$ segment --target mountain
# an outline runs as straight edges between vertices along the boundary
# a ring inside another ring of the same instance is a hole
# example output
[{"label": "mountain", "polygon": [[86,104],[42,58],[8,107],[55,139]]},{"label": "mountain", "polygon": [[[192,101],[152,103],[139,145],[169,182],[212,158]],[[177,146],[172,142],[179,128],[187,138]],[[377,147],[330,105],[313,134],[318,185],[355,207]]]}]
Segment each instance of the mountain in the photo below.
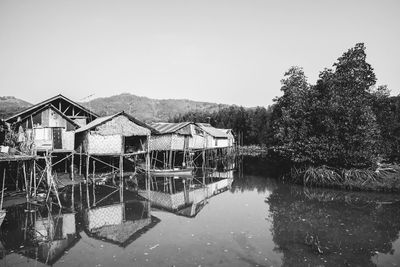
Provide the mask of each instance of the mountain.
[{"label": "mountain", "polygon": [[31,106],[33,105],[23,100],[16,98],[12,96],[0,96],[0,119],[4,119],[9,117],[12,115],[17,113],[22,110]]},{"label": "mountain", "polygon": [[101,116],[113,114],[123,110],[137,118],[146,122],[167,121],[174,116],[179,114],[183,114],[189,111],[207,111],[212,112],[224,107],[227,107],[228,105],[205,102],[200,102],[183,99],[168,99],[160,100],[137,96],[128,93],[107,97],[94,99],[88,102],[79,103]]}]

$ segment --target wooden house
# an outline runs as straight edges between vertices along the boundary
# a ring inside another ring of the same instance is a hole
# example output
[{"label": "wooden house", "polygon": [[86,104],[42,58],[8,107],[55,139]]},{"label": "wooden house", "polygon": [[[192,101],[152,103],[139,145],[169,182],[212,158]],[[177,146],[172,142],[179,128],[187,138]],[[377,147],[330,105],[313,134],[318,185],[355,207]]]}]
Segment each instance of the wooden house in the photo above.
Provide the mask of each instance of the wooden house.
[{"label": "wooden house", "polygon": [[154,129],[124,112],[121,112],[113,115],[99,118],[80,128],[75,133],[75,150],[86,154],[95,155],[118,155],[127,154],[144,153],[147,149],[148,140],[151,133],[157,133]]},{"label": "wooden house", "polygon": [[233,147],[234,145],[234,137],[232,131],[229,129],[221,129],[213,127],[209,124],[202,123],[198,123],[199,127],[205,132],[205,148],[208,149],[224,148]]},{"label": "wooden house", "polygon": [[60,94],[23,110],[16,114],[6,119],[7,123],[13,124],[25,118],[30,117],[34,113],[41,109],[45,106],[51,105],[57,110],[80,126],[86,125],[88,123],[99,117],[98,115],[88,109],[77,103],[71,100]]},{"label": "wooden house", "polygon": [[196,124],[192,122],[172,123],[167,123],[161,122],[151,124],[151,126],[159,132],[159,134],[151,137],[150,146],[150,151],[180,151],[200,149],[204,148],[204,132]]},{"label": "wooden house", "polygon": [[24,113],[25,117],[19,117],[19,120],[14,125],[18,133],[18,141],[25,144],[29,147],[27,150],[41,151],[48,150],[73,151],[74,147],[74,132],[79,126],[76,122],[61,112],[52,105],[48,104],[29,113]]}]

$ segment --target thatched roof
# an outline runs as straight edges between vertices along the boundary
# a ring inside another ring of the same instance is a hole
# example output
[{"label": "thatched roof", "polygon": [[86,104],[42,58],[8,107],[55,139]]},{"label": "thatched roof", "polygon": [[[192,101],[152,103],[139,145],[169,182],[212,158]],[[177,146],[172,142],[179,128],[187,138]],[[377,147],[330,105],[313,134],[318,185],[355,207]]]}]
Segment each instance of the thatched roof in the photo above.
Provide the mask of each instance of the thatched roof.
[{"label": "thatched roof", "polygon": [[[82,127],[75,132],[77,133],[84,132],[98,128],[107,123],[120,116],[122,116],[126,118],[138,126],[134,128],[130,127],[129,132],[132,133],[128,135],[146,135],[152,133],[156,134],[159,132],[145,123],[138,120],[132,116],[123,111],[113,115],[102,117],[99,118]],[[125,133],[121,131],[120,133],[118,129],[113,128],[108,130],[110,131],[104,130],[110,134],[112,134],[119,133],[123,135],[127,135]],[[128,125],[118,125],[124,128],[124,130],[130,126]]]}]

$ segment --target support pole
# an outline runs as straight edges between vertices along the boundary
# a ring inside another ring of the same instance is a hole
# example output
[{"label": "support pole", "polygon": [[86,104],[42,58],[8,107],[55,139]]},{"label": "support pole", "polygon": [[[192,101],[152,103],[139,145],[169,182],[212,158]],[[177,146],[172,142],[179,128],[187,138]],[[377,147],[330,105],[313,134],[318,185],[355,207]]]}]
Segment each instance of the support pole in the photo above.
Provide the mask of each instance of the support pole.
[{"label": "support pole", "polygon": [[29,199],[29,186],[27,180],[26,170],[25,161],[22,162],[23,172],[24,180],[25,184],[26,200],[28,203]]},{"label": "support pole", "polygon": [[74,183],[75,178],[74,180],[74,152],[72,152],[71,159],[71,178]]},{"label": "support pole", "polygon": [[6,168],[4,168],[3,173],[2,189],[1,199],[0,206],[0,210],[2,209],[3,205],[4,192],[5,188],[4,189],[5,185],[5,182]]},{"label": "support pole", "polygon": [[95,191],[95,166],[96,161],[93,161],[93,174],[92,178],[93,190],[93,206],[96,206],[96,202]]},{"label": "support pole", "polygon": [[34,195],[36,198],[37,194],[36,175],[36,162],[37,161],[33,160],[33,177],[34,191]]},{"label": "support pole", "polygon": [[120,189],[120,202],[123,202],[123,156],[124,155],[120,154],[119,162],[120,172],[120,179],[119,183]]},{"label": "support pole", "polygon": [[89,154],[85,155],[87,156],[86,161],[86,192],[87,204],[88,208],[90,208],[89,195],[89,183],[88,185],[89,181],[89,162],[90,158]]}]

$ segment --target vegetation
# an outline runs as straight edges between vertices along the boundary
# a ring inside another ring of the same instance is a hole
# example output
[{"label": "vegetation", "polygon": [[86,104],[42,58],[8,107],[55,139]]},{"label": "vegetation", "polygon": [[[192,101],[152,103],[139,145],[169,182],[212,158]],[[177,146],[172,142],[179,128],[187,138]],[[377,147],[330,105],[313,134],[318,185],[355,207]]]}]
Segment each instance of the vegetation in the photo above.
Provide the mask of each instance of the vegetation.
[{"label": "vegetation", "polygon": [[236,135],[237,139],[240,139],[241,144],[246,145],[255,145],[266,146],[272,142],[272,137],[271,118],[272,112],[271,108],[258,107],[249,109],[240,106],[228,106],[230,107],[223,108],[213,112],[203,111],[205,112],[196,112],[194,111],[181,115],[176,116],[170,121],[175,122],[191,121],[196,122],[208,122],[215,127],[232,129]]}]

